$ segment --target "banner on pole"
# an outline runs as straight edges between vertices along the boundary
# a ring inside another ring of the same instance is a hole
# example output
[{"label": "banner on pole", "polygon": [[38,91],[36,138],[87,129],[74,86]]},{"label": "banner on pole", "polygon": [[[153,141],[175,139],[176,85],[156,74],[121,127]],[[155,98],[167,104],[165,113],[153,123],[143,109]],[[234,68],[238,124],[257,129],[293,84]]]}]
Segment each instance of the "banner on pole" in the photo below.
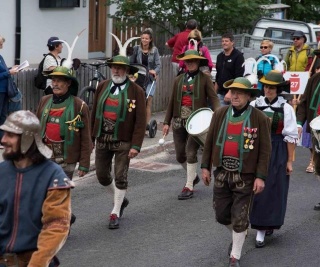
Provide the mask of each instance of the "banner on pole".
[{"label": "banner on pole", "polygon": [[283,74],[284,79],[290,81],[290,93],[293,94],[303,94],[305,90],[309,77],[309,72],[292,72],[288,71]]}]

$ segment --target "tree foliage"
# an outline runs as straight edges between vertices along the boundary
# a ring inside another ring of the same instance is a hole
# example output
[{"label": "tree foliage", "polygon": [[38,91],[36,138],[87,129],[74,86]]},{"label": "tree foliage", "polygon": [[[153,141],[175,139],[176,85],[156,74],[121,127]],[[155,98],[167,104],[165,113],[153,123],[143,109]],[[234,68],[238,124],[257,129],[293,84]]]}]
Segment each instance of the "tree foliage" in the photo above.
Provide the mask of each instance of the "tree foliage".
[{"label": "tree foliage", "polygon": [[318,24],[320,23],[320,1],[318,0],[298,0],[300,1],[292,0],[282,0],[282,3],[285,4],[290,5],[290,7],[287,12],[287,18],[290,19],[303,21],[308,22],[312,22]]},{"label": "tree foliage", "polygon": [[[185,22],[192,18],[197,20],[199,24],[199,28],[204,36],[208,36],[215,32],[221,33],[231,31],[239,33],[246,32],[250,29],[255,21],[262,16],[270,16],[270,11],[261,9],[259,5],[271,4],[276,2],[272,0],[180,0],[107,0],[107,5],[115,4],[117,7],[116,13],[110,17],[123,19],[118,21],[117,26],[146,26],[157,25],[157,28],[172,35],[176,33],[177,29],[182,30],[185,28]],[[283,0],[282,3],[292,6],[287,13],[290,19],[303,20],[302,21],[319,19],[320,4],[318,0]]]}]

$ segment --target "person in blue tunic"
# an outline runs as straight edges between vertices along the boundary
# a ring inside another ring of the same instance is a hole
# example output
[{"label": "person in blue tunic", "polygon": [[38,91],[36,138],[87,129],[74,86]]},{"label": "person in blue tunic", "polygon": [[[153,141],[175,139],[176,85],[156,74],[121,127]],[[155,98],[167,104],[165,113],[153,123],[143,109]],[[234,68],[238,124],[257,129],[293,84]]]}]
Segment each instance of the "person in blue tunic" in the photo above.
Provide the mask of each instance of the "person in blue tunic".
[{"label": "person in blue tunic", "polygon": [[298,138],[298,133],[294,109],[286,101],[280,94],[289,87],[283,78],[281,72],[272,69],[267,75],[262,77],[259,81],[263,84],[263,88],[265,96],[261,96],[250,103],[265,113],[271,119],[271,132],[272,152],[264,191],[260,194],[255,196],[253,200],[250,216],[251,227],[258,230],[255,244],[257,248],[265,247],[265,243],[264,239],[267,231],[267,235],[272,234],[274,229],[280,229],[284,222],[286,210],[289,185],[289,179],[293,169],[292,164],[294,155],[294,151]]}]

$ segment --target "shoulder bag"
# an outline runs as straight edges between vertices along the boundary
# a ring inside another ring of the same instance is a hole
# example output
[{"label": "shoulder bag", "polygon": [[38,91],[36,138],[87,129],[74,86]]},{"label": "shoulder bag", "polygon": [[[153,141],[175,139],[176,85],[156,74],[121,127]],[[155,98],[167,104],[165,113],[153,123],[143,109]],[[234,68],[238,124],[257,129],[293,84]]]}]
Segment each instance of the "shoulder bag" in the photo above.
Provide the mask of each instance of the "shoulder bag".
[{"label": "shoulder bag", "polygon": [[18,93],[18,89],[15,82],[14,81],[11,76],[9,76],[8,81],[8,85],[7,94],[9,98],[11,98],[15,97]]}]

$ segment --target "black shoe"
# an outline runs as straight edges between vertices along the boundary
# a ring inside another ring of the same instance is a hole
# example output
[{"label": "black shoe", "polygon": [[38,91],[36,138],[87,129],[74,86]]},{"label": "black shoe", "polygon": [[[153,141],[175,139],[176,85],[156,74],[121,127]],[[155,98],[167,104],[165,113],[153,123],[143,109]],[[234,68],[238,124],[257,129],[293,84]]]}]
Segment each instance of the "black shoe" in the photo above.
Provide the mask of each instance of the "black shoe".
[{"label": "black shoe", "polygon": [[110,217],[109,225],[109,229],[118,229],[119,227],[119,219],[117,215],[115,214],[111,214]]},{"label": "black shoe", "polygon": [[76,217],[72,212],[70,222],[70,226],[75,223],[76,219]]},{"label": "black shoe", "polygon": [[119,213],[120,219],[122,217],[124,209],[128,206],[129,202],[129,200],[125,197],[124,197],[120,210],[120,215]]},{"label": "black shoe", "polygon": [[184,187],[180,195],[178,195],[178,199],[181,200],[189,199],[193,197],[193,191],[188,188],[189,187]]},{"label": "black shoe", "polygon": [[265,246],[265,242],[263,241],[257,241],[256,239],[255,246],[257,248],[263,248]]},{"label": "black shoe", "polygon": [[194,180],[193,182],[193,186],[194,186],[200,182],[200,179],[198,175],[197,175]]},{"label": "black shoe", "polygon": [[265,236],[271,236],[273,234],[274,230],[272,229],[270,230],[266,230]]},{"label": "black shoe", "polygon": [[231,259],[230,257],[229,263],[229,267],[240,267],[240,260],[237,259],[233,257]]},{"label": "black shoe", "polygon": [[228,256],[230,257],[232,249],[233,243],[234,242],[231,242],[228,248]]},{"label": "black shoe", "polygon": [[320,209],[320,203],[319,203],[314,206],[314,210],[315,210],[319,211]]}]

